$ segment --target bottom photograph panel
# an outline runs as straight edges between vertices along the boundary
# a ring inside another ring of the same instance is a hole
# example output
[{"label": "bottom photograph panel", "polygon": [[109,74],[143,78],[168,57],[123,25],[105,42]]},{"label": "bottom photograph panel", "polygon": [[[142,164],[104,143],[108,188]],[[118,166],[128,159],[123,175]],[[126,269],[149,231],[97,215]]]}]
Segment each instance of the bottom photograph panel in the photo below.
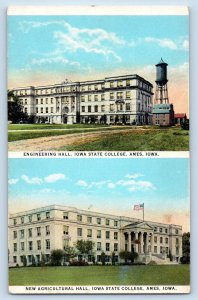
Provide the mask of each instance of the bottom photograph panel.
[{"label": "bottom photograph panel", "polygon": [[9,163],[9,202],[8,238],[9,268],[9,292],[16,294],[91,294],[126,293],[131,294],[142,293],[188,293],[190,288],[190,220],[189,183],[189,160],[184,158],[134,159],[83,159],[79,158],[35,159],[22,159],[10,158]]}]

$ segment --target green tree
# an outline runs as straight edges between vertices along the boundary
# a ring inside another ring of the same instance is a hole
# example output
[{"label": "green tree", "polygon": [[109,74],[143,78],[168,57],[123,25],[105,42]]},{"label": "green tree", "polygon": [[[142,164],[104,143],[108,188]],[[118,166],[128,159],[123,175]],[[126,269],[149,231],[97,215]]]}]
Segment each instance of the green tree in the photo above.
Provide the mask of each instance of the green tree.
[{"label": "green tree", "polygon": [[115,265],[115,252],[112,252],[111,255],[111,259],[112,265]]},{"label": "green tree", "polygon": [[95,243],[91,241],[87,240],[89,241],[83,240],[78,240],[75,245],[76,247],[76,248],[81,255],[85,258],[89,255],[88,254],[92,255],[93,254],[93,250]]},{"label": "green tree", "polygon": [[68,261],[69,261],[77,256],[77,252],[75,248],[70,246],[69,246],[65,248],[65,253],[67,257]]},{"label": "green tree", "polygon": [[184,264],[189,264],[190,262],[190,232],[186,232],[188,233],[184,233],[182,237],[182,248],[183,256],[181,258],[181,263]]},{"label": "green tree", "polygon": [[27,120],[28,119],[28,115],[27,114],[23,112],[23,107],[20,103],[20,101],[16,95],[14,95],[13,91],[8,91],[8,96],[7,94],[8,100],[8,121],[11,121],[13,123],[19,123],[21,121],[23,122]]},{"label": "green tree", "polygon": [[45,266],[46,260],[45,261],[45,256],[42,252],[41,255],[41,260],[40,264],[41,266]]},{"label": "green tree", "polygon": [[134,262],[134,260],[138,258],[138,254],[137,252],[121,251],[119,254],[120,258],[125,260],[126,263],[128,260],[132,263]]},{"label": "green tree", "polygon": [[102,251],[101,255],[101,259],[102,265],[105,265],[106,259],[106,255],[104,251]]},{"label": "green tree", "polygon": [[57,250],[52,250],[51,253],[50,258],[50,262],[52,266],[60,266],[62,262],[64,254],[64,251],[61,249],[55,249]]},{"label": "green tree", "polygon": [[24,267],[27,266],[27,259],[25,255],[23,255],[22,258],[22,262]]}]

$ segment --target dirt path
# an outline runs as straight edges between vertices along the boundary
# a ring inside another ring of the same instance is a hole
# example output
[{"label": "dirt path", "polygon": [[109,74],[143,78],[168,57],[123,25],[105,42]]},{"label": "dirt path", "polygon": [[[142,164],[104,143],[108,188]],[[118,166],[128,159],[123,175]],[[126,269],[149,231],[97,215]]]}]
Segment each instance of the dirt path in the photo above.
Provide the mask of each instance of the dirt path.
[{"label": "dirt path", "polygon": [[94,141],[101,138],[102,137],[120,133],[124,134],[131,133],[131,129],[122,130],[124,129],[120,130],[108,131],[93,132],[89,132],[70,134],[57,136],[45,137],[30,139],[11,142],[8,143],[8,150],[11,151],[43,151],[58,150],[62,147],[73,145],[77,145],[89,142]]}]

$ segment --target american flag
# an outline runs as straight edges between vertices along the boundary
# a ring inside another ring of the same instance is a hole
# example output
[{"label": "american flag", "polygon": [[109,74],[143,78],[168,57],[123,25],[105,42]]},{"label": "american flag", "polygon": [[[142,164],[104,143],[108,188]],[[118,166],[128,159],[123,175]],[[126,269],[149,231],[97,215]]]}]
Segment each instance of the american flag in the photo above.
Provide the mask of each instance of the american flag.
[{"label": "american flag", "polygon": [[144,204],[145,203],[141,204],[134,205],[134,210],[144,210]]}]

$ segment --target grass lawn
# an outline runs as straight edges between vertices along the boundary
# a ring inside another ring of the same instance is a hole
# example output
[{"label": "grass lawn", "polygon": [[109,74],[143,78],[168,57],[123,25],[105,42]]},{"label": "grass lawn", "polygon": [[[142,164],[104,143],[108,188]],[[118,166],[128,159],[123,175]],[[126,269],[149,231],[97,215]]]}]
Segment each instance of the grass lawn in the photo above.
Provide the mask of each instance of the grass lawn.
[{"label": "grass lawn", "polygon": [[109,136],[104,136],[98,140],[78,145],[66,147],[59,150],[86,151],[147,151],[189,151],[189,131],[186,131],[179,128],[157,129],[153,128],[155,129],[139,130],[133,131],[126,133],[123,130],[123,134],[120,133]]},{"label": "grass lawn", "polygon": [[65,129],[88,128],[96,128],[100,127],[100,128],[104,127],[108,127],[108,125],[92,124],[70,124],[72,125],[64,124],[9,124],[8,126],[8,130],[41,130],[58,129]]},{"label": "grass lawn", "polygon": [[190,265],[141,265],[139,266],[97,266],[75,267],[31,267],[11,268],[9,271],[9,285],[86,285],[190,285]]}]

